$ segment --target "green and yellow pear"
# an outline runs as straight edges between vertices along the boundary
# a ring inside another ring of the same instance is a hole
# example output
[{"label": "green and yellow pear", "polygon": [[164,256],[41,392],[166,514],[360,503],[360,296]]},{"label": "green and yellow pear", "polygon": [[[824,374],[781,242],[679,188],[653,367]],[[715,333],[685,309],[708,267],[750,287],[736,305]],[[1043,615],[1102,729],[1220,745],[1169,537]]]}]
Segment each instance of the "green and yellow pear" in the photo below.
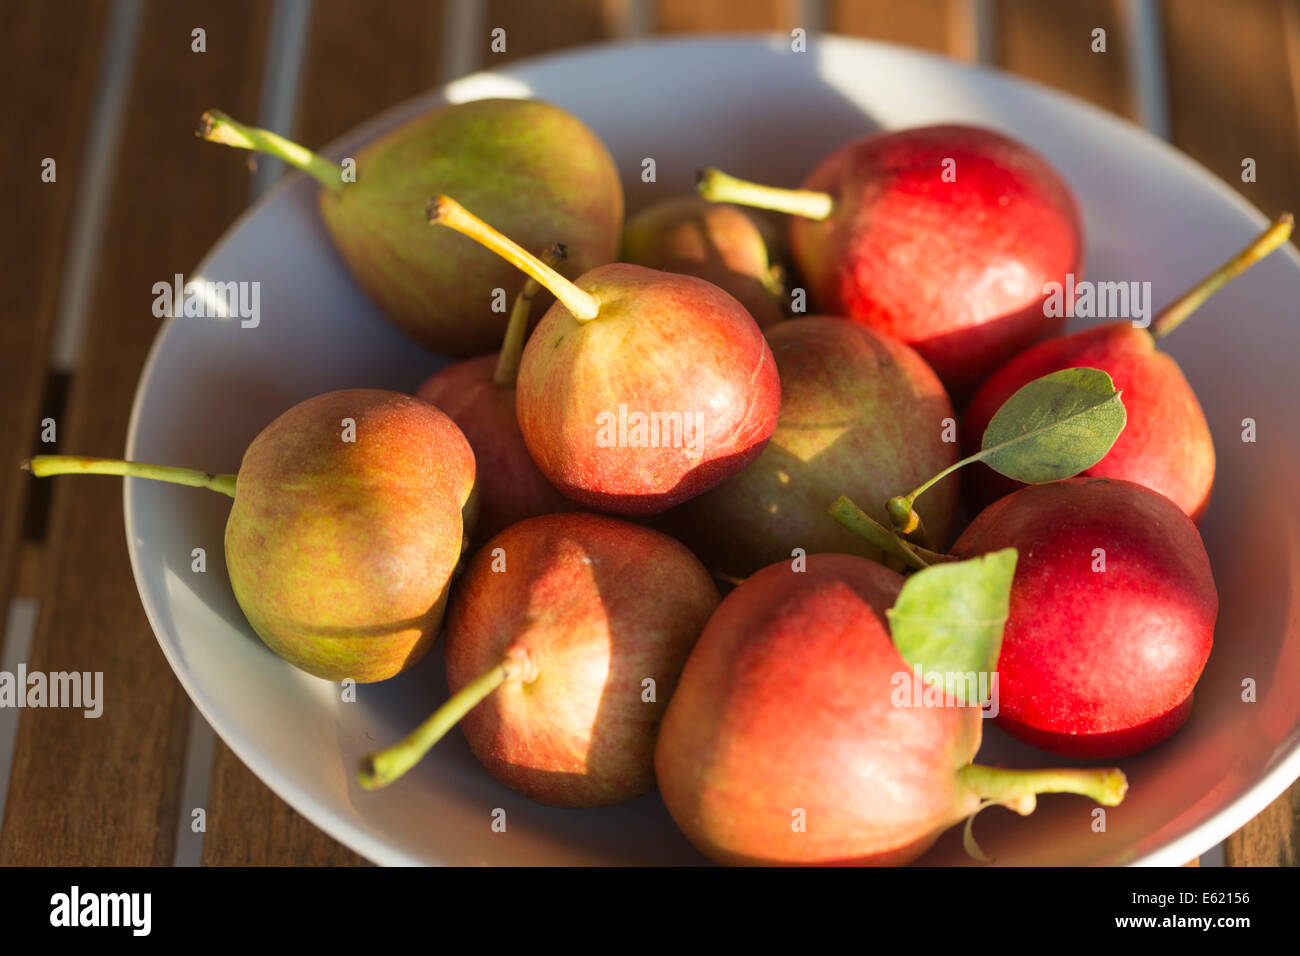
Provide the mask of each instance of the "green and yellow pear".
[{"label": "green and yellow pear", "polygon": [[339,253],[361,287],[394,324],[435,352],[460,357],[495,350],[507,326],[507,311],[492,309],[498,288],[511,297],[523,284],[523,276],[498,257],[443,230],[429,230],[424,212],[429,196],[447,192],[458,196],[528,248],[546,248],[559,241],[569,252],[561,271],[572,278],[617,258],[623,221],[623,192],[615,165],[603,142],[579,118],[554,105],[529,99],[487,99],[446,106],[421,114],[357,152],[351,163],[335,163],[273,133],[246,126],[215,110],[205,112],[197,132],[203,139],[274,155],[316,177],[323,185],[319,209]]},{"label": "green and yellow pear", "polygon": [[431,404],[412,396],[380,390],[343,390],[317,396],[293,406],[264,429],[247,448],[237,476],[131,462],[63,456],[38,456],[25,465],[37,476],[78,473],[142,477],[207,488],[230,495],[234,500],[225,531],[225,555],[232,591],[253,629],[270,649],[309,674],[330,680],[380,681],[405,670],[425,653],[439,631],[452,576],[460,561],[475,513],[475,462],[467,441],[451,420]]},{"label": "green and yellow pear", "polygon": [[[889,522],[883,503],[900,489],[908,489],[954,463],[959,455],[954,413],[946,391],[927,363],[910,347],[867,326],[843,318],[811,317],[783,321],[765,331],[779,373],[781,394],[779,418],[773,436],[753,463],[726,481],[661,517],[659,526],[689,544],[711,570],[740,579],[776,561],[791,558],[793,551],[850,553],[882,561],[883,555],[875,545],[843,528],[826,512],[840,495],[871,504],[877,521]],[[956,475],[947,477],[918,502],[927,542],[939,548],[949,543],[958,504]]]}]

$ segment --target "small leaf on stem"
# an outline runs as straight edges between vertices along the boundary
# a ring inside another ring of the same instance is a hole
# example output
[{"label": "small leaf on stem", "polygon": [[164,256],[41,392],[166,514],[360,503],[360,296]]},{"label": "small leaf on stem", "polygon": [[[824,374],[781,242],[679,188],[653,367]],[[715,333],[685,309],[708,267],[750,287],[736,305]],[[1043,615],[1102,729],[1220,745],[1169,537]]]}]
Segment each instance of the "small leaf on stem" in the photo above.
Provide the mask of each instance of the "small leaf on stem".
[{"label": "small leaf on stem", "polygon": [[984,432],[980,451],[945,468],[908,494],[890,498],[885,507],[897,533],[909,534],[919,526],[919,517],[914,510],[914,500],[943,478],[972,462],[982,461],[1007,477],[1026,483],[1039,483],[1071,477],[1099,462],[1109,451],[1126,425],[1126,411],[1110,376],[1102,370],[1087,367],[1066,369],[1046,375],[1022,387],[998,409]]},{"label": "small leaf on stem", "polygon": [[1069,478],[1097,463],[1108,453],[1126,424],[1126,410],[1109,374],[1093,368],[1070,368],[1046,375],[1022,387],[999,408],[984,432],[980,451],[975,457],[1007,477],[1026,483],[1038,483]]}]

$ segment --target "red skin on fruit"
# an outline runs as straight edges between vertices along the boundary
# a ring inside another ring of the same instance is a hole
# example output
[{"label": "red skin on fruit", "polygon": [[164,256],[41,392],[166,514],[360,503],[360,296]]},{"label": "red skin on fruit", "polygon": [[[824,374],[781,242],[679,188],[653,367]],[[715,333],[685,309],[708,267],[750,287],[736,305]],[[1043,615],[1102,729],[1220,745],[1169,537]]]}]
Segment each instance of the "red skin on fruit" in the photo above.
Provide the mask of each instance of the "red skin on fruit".
[{"label": "red skin on fruit", "polygon": [[[1064,318],[1044,316],[1045,285],[1082,272],[1083,241],[1077,205],[1067,185],[1043,159],[1023,145],[990,130],[950,124],[864,137],[834,152],[815,169],[801,188],[830,193],[836,209],[824,222],[793,216],[790,221],[790,247],[821,311],[849,316],[903,340],[923,355],[956,399],[965,396],[995,369],[1029,345],[1063,330]],[[951,158],[955,181],[944,182],[945,162]]]},{"label": "red skin on fruit", "polygon": [[497,353],[446,366],[417,389],[417,396],[437,406],[460,427],[473,450],[478,467],[478,520],[474,538],[483,542],[510,525],[533,516],[574,510],[576,505],[553,488],[534,463],[520,433],[515,406],[515,388],[500,388],[493,382]]},{"label": "red skin on fruit", "polygon": [[[1195,525],[1171,500],[1139,485],[1116,479],[1076,478],[1027,487],[994,503],[977,517],[952,549],[955,556],[968,557],[1014,546],[1019,553],[999,664],[999,726],[1049,752],[1072,757],[1113,760],[1145,750],[1171,735],[1189,714],[1191,695],[1210,653],[1219,603],[1209,561]],[[1105,571],[1093,570],[1099,558],[1094,549],[1104,550]]]},{"label": "red skin on fruit", "polygon": [[[399,673],[423,657],[441,626],[450,581],[473,523],[475,463],[469,444],[454,423],[437,408],[413,396],[378,390],[343,390],[301,401],[272,422],[249,444],[238,472],[235,497],[225,531],[226,562],[234,594],[254,630],[273,651],[309,673],[330,680],[380,681]],[[355,441],[344,441],[343,420],[355,421]]]},{"label": "red skin on fruit", "polygon": [[[576,284],[600,301],[600,315],[583,325],[559,302],[549,308],[524,348],[517,383],[516,405],[520,429],[533,459],[550,482],[566,496],[588,507],[621,514],[644,515],[659,513],[714,486],[744,468],[758,455],[775,429],[780,401],[780,383],[771,350],[754,320],[734,298],[702,279],[618,263],[591,269]],[[676,416],[680,426],[660,428],[658,439],[648,430],[635,432],[634,415]],[[629,422],[625,436],[620,420]]]},{"label": "red skin on fruit", "polygon": [[[785,560],[757,572],[729,594],[711,619],[689,659],[661,727],[655,760],[661,794],[676,823],[696,847],[716,861],[732,864],[903,864],[922,854],[942,831],[974,811],[980,798],[958,787],[957,771],[971,760],[981,740],[978,708],[895,706],[896,675],[913,673],[893,645],[883,618],[904,583],[900,575],[862,557],[813,553],[800,573]],[[795,810],[805,811],[806,830],[792,826]]]},{"label": "red skin on fruit", "polygon": [[[507,528],[479,551],[459,584],[446,626],[446,672],[451,693],[500,663],[507,654],[527,657],[535,680],[504,683],[468,713],[459,723],[476,757],[501,782],[541,804],[568,807],[600,806],[623,802],[654,787],[653,749],[658,726],[690,650],[720,600],[708,571],[683,545],[656,531],[614,518],[583,513],[535,517]],[[646,679],[654,680],[655,700],[645,701]],[[502,549],[505,565],[502,571],[496,549]]]},{"label": "red skin on fruit", "polygon": [[[974,395],[965,413],[962,432],[969,455],[978,449],[981,438],[995,411],[1020,388],[1041,376],[1067,368],[1094,367],[1107,372],[1122,393],[1128,422],[1108,454],[1082,475],[1123,479],[1146,486],[1173,500],[1193,521],[1200,522],[1208,505],[1214,481],[1216,458],[1209,427],[1196,396],[1174,359],[1159,349],[1150,333],[1127,322],[1111,323],[1043,342],[1025,351],[995,373]],[[980,463],[971,468],[967,480],[972,504],[978,509],[1022,486]]]}]

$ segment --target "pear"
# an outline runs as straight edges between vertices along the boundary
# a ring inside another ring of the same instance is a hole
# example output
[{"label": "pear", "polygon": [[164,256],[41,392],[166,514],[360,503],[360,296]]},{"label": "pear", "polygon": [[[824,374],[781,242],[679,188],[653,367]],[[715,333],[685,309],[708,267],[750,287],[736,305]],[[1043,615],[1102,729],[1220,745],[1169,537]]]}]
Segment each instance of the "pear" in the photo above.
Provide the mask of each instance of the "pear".
[{"label": "pear", "polygon": [[226,564],[234,595],[253,629],[270,649],[307,673],[329,680],[380,681],[407,669],[425,653],[439,630],[451,582],[475,516],[475,462],[468,442],[450,419],[430,404],[412,396],[380,390],[346,390],[324,394],[295,405],[272,422],[248,445],[238,475],[208,473],[141,463],[62,456],[38,456],[25,464],[38,476],[73,473],[127,475],[208,488],[234,497],[225,532]]},{"label": "pear", "polygon": [[767,220],[739,206],[709,202],[694,194],[662,200],[630,218],[624,230],[622,262],[703,278],[732,295],[747,309],[762,329],[786,318],[782,303],[784,268],[772,261],[772,250],[776,243],[775,231]]},{"label": "pear", "polygon": [[269,132],[245,126],[214,110],[204,114],[198,132],[203,139],[276,155],[321,180],[320,211],[338,251],[360,285],[394,324],[435,352],[463,357],[495,349],[506,327],[506,314],[490,309],[493,290],[517,291],[523,278],[500,258],[440,231],[431,235],[423,213],[429,195],[449,191],[463,198],[532,249],[563,241],[570,253],[565,268],[573,276],[616,259],[623,220],[623,193],[614,162],[600,139],[576,117],[559,107],[537,100],[488,99],[447,106],[422,114],[360,150],[355,157],[355,181],[346,181],[350,170]]},{"label": "pear", "polygon": [[1083,759],[1116,759],[1142,752],[1172,735],[1190,716],[1194,688],[1211,653],[1219,601],[1206,549],[1191,519],[1169,498],[1127,480],[1081,477],[1024,487],[983,510],[955,543],[953,553],[963,558],[1014,546],[1022,557],[1016,568],[998,671],[1001,683],[999,725],[1016,737],[1052,753]]},{"label": "pear", "polygon": [[739,180],[713,168],[703,171],[698,188],[710,200],[739,203],[790,213],[789,246],[816,308],[866,323],[911,345],[927,360],[956,400],[964,399],[988,374],[1026,347],[1061,330],[1064,319],[1045,313],[1045,285],[1082,272],[1084,245],[1078,203],[1060,174],[1032,149],[993,130],[963,125],[941,125],[880,132],[850,142],[823,158],[798,190],[779,189]]},{"label": "pear", "polygon": [[[1161,341],[1220,287],[1283,244],[1291,234],[1294,217],[1286,212],[1236,255],[1168,306],[1147,328],[1128,322],[1112,322],[1041,342],[1019,354],[996,372],[975,393],[965,411],[963,433],[972,453],[994,413],[1012,394],[1032,380],[1065,368],[1094,367],[1106,371],[1123,392],[1128,424],[1108,453],[1082,474],[1134,481],[1168,497],[1197,523],[1204,517],[1212,492],[1216,468],[1216,454],[1208,422],[1195,393],[1174,357],[1161,348]],[[975,466],[966,486],[970,503],[978,510],[1023,486],[980,463]]]},{"label": "pear", "polygon": [[619,262],[597,267],[571,282],[448,196],[440,196],[428,203],[429,222],[463,233],[531,275],[557,297],[529,339],[520,359],[516,396],[517,421],[530,454],[548,480],[567,497],[588,508],[628,515],[655,515],[720,483],[757,458],[777,422],[780,384],[771,351],[752,317],[734,298],[705,280]]},{"label": "pear", "polygon": [[[845,529],[827,514],[827,506],[841,494],[876,505],[874,517],[889,521],[882,502],[901,488],[910,488],[955,462],[958,456],[953,409],[939,379],[921,357],[908,346],[857,322],[842,318],[812,317],[784,321],[766,331],[781,383],[780,417],[772,438],[749,468],[663,516],[661,527],[688,543],[711,569],[727,577],[743,577],[802,548],[806,553],[827,552],[855,553],[881,561],[881,550]],[[947,545],[959,502],[955,474],[932,489],[933,498],[921,499],[921,519],[931,546]]]},{"label": "pear", "polygon": [[1108,806],[1121,802],[1128,784],[1119,769],[1012,770],[971,763],[981,742],[981,710],[942,696],[934,704],[900,700],[899,689],[912,681],[913,669],[894,646],[885,618],[903,586],[902,576],[869,560],[850,555],[812,554],[801,571],[785,560],[757,572],[725,597],[691,652],[663,721],[656,746],[655,767],[661,794],[676,824],[702,853],[725,864],[904,864],[921,855],[943,831],[976,813],[986,801],[1002,804],[1024,815],[1034,811],[1037,792],[1083,793]]},{"label": "pear", "polygon": [[447,621],[445,658],[452,698],[404,741],[362,760],[360,779],[365,788],[383,787],[405,773],[458,721],[477,759],[502,783],[536,801],[550,806],[585,807],[619,804],[654,788],[654,748],[658,727],[689,652],[721,598],[707,571],[685,547],[668,536],[624,520],[589,514],[559,514],[532,518],[509,527],[477,552],[457,589]]}]

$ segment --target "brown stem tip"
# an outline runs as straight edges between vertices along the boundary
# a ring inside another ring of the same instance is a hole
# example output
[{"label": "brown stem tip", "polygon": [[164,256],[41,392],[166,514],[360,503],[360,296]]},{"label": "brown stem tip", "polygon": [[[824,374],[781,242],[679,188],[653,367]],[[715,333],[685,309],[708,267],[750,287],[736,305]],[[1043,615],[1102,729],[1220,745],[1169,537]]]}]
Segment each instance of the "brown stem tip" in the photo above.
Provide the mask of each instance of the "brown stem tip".
[{"label": "brown stem tip", "polygon": [[224,118],[224,114],[216,110],[207,110],[201,116],[197,127],[194,134],[199,138],[206,140],[210,138],[218,120]]},{"label": "brown stem tip", "polygon": [[449,211],[449,197],[439,195],[431,198],[426,205],[426,218],[431,223],[437,223],[442,221],[446,216]]}]

